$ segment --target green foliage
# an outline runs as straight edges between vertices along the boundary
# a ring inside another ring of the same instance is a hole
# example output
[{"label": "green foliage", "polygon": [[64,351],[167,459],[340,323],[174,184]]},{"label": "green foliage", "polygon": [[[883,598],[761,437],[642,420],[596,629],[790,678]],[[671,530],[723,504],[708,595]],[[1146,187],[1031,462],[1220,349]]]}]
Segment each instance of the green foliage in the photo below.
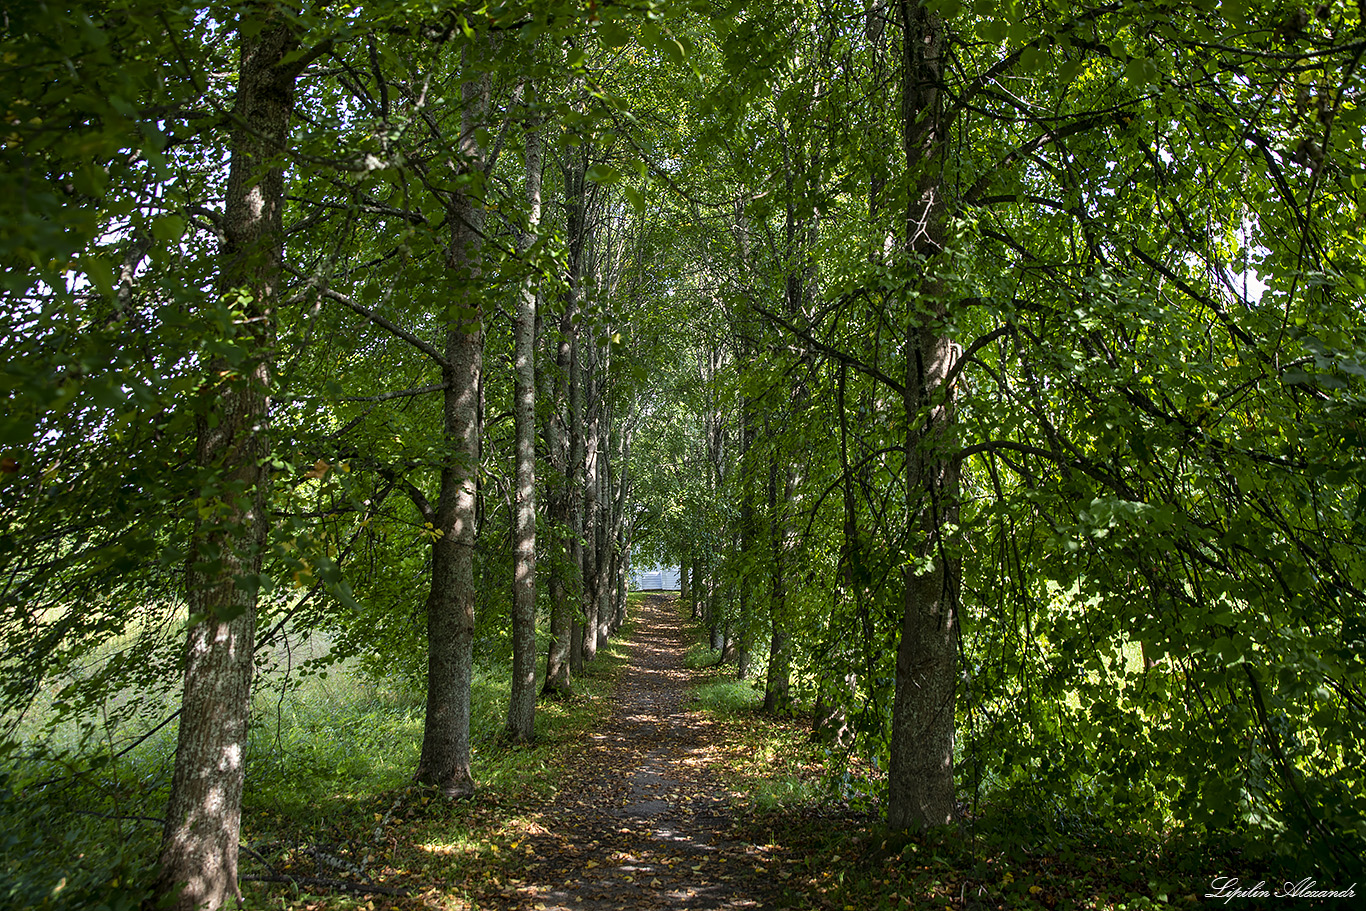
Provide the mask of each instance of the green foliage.
[{"label": "green foliage", "polygon": [[698,686],[694,693],[694,699],[699,708],[722,714],[735,714],[745,710],[753,710],[761,700],[760,694],[751,683],[745,681],[725,680],[718,680]]},{"label": "green foliage", "polygon": [[99,771],[86,771],[56,756],[39,763],[35,757],[19,762],[11,749],[5,756],[5,768],[0,774],[0,820],[4,833],[0,838],[0,901],[8,907],[50,911],[75,907],[95,911],[131,911],[147,901],[151,859],[155,856],[159,827],[149,827],[146,819],[124,817],[138,788],[136,778],[104,754],[94,765]]},{"label": "green foliage", "polygon": [[[443,326],[469,318],[471,273],[450,267],[450,198],[466,193],[488,214],[477,290],[486,332],[476,574],[477,749],[495,740],[511,581],[510,297],[529,276],[542,293],[541,424],[565,423],[567,403],[552,400],[560,316],[571,282],[566,198],[555,202],[533,238],[517,161],[533,128],[548,136],[547,196],[573,198],[599,229],[581,255],[579,338],[602,354],[596,412],[613,425],[630,494],[617,547],[700,571],[718,625],[761,671],[772,632],[787,632],[797,704],[834,699],[858,734],[858,761],[885,767],[906,573],[924,531],[907,509],[915,417],[904,411],[908,334],[927,327],[958,345],[966,360],[932,404],[953,402],[962,499],[935,558],[960,566],[959,794],[983,806],[1024,805],[1069,838],[1121,828],[1137,839],[1174,831],[1350,870],[1366,841],[1366,717],[1361,700],[1366,622],[1366,248],[1362,242],[1361,11],[1337,2],[1305,14],[1269,3],[925,3],[946,22],[951,61],[938,189],[946,207],[943,250],[910,253],[907,219],[925,177],[905,157],[898,8],[854,2],[791,5],[758,0],[717,10],[691,5],[494,3],[483,16],[393,2],[343,14],[324,4],[286,12],[327,64],[302,81],[290,145],[285,278],[273,319],[271,542],[260,574],[238,582],[260,596],[263,666],[285,630],[330,638],[331,652],[304,667],[311,686],[342,676],[394,694],[421,687],[436,495],[452,452],[440,395]],[[0,642],[5,740],[40,738],[97,757],[100,727],[148,725],[179,680],[183,576],[195,522],[214,522],[234,492],[217,469],[193,470],[208,362],[244,369],[253,333],[239,291],[218,288],[220,213],[232,96],[234,4],[204,11],[119,1],[15,7],[0,43]],[[415,704],[355,687],[322,706],[300,703],[252,736],[253,799],[296,813],[395,785],[411,766]],[[52,903],[52,844],[35,821],[5,848],[16,902]],[[486,73],[496,115],[465,134],[463,77]],[[570,569],[568,529],[541,522],[541,572]],[[710,708],[743,714],[753,686],[713,681],[699,695]],[[15,777],[4,799],[28,820],[36,797]],[[542,451],[542,493],[565,486],[555,454]],[[473,144],[502,163],[490,175],[468,168]],[[858,773],[836,788],[875,795],[877,776]],[[699,646],[691,667],[721,658]]]}]

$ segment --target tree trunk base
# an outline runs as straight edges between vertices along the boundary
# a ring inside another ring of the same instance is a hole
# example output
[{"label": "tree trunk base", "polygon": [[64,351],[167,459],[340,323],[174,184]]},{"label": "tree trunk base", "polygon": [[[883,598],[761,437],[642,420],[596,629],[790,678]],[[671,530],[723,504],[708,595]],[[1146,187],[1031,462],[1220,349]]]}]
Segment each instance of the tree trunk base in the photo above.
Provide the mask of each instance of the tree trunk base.
[{"label": "tree trunk base", "polygon": [[440,783],[424,780],[421,770],[414,778],[414,782],[420,786],[438,791],[445,799],[453,801],[467,799],[474,796],[477,789],[474,781],[467,772],[463,774],[454,776]]},{"label": "tree trunk base", "polygon": [[540,699],[560,700],[572,699],[574,695],[571,687],[555,683],[552,681],[546,681],[541,691],[540,695]]}]

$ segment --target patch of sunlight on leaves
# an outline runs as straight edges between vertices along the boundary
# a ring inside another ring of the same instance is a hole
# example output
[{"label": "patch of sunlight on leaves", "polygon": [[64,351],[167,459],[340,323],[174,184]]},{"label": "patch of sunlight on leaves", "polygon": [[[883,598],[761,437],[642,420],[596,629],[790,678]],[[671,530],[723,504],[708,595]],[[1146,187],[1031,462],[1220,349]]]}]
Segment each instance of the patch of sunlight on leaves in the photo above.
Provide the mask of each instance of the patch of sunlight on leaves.
[{"label": "patch of sunlight on leaves", "polygon": [[684,659],[684,666],[690,669],[699,669],[709,667],[717,664],[721,654],[704,643],[694,643],[689,648]]},{"label": "patch of sunlight on leaves", "polygon": [[719,680],[702,684],[694,690],[694,698],[696,706],[704,710],[725,714],[731,714],[755,708],[762,700],[762,694],[749,681]]}]

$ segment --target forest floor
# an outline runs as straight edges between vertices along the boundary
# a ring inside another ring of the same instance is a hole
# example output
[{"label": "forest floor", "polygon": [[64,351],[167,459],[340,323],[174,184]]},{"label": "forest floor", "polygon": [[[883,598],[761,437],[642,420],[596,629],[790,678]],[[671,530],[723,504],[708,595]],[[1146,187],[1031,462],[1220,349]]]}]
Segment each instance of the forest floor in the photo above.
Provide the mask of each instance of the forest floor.
[{"label": "forest floor", "polygon": [[449,803],[408,786],[355,805],[332,825],[333,841],[271,854],[273,876],[249,876],[248,906],[305,911],[436,911],[643,911],[766,908],[871,911],[878,909],[1127,909],[1189,906],[1203,899],[1213,877],[1231,872],[1209,856],[1176,862],[1180,849],[1133,842],[1043,841],[1019,827],[995,839],[950,832],[905,838],[880,829],[874,812],[853,810],[830,789],[830,752],[811,744],[800,721],[765,717],[748,703],[717,712],[706,705],[708,688],[747,698],[758,694],[726,668],[689,668],[685,660],[693,637],[673,595],[647,595],[636,607],[629,644],[594,663],[601,685],[573,726],[557,737],[525,750],[518,762],[543,773],[484,788],[471,800]]}]

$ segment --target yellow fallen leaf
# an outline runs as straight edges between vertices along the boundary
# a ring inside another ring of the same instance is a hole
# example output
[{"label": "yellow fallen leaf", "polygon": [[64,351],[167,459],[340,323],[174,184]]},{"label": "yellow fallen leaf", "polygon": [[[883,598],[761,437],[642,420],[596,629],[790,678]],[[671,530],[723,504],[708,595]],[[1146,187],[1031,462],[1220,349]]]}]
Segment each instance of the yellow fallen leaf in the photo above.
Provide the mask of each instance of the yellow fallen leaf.
[{"label": "yellow fallen leaf", "polygon": [[598,866],[598,862],[589,860],[585,865],[584,869],[592,869]]},{"label": "yellow fallen leaf", "polygon": [[1037,885],[1031,885],[1028,890],[1031,895],[1036,895],[1043,891],[1041,887]]}]

